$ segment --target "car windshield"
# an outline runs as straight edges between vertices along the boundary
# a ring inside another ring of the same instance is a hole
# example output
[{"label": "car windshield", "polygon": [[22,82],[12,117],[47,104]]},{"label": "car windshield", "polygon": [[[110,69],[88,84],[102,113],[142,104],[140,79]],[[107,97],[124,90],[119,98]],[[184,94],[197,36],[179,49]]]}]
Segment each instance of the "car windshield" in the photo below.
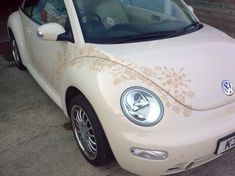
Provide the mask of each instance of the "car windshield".
[{"label": "car windshield", "polygon": [[91,43],[124,43],[169,38],[191,32],[200,29],[199,24],[196,18],[192,13],[184,2],[180,0],[74,0],[74,2],[81,26],[84,36],[85,41]]}]

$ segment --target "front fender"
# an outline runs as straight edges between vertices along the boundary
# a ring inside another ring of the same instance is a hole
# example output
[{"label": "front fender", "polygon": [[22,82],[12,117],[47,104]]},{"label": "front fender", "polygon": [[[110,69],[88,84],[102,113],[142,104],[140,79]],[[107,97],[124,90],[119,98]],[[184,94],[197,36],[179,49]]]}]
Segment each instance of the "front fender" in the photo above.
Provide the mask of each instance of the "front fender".
[{"label": "front fender", "polygon": [[123,65],[111,60],[103,58],[89,57],[85,57],[76,60],[68,65],[61,83],[63,95],[62,99],[63,107],[67,116],[66,101],[66,92],[68,88],[72,86],[77,88],[88,100],[91,104],[97,113],[100,110],[105,111],[111,113],[115,115],[123,115],[123,113],[120,104],[120,99],[122,94],[126,89],[131,87],[136,86],[144,87],[155,92],[159,95],[166,95],[160,88],[135,71]]},{"label": "front fender", "polygon": [[107,54],[98,50],[91,46],[80,47],[71,45],[65,50],[62,55],[64,59],[61,62],[63,68],[64,66],[63,77],[61,80],[60,85],[62,92],[62,101],[63,107],[65,114],[67,114],[66,101],[66,93],[67,89],[71,86],[76,87],[88,100],[91,104],[97,113],[100,110],[111,113],[115,115],[123,115],[123,113],[120,104],[120,99],[123,92],[128,88],[135,86],[143,87],[148,89],[155,93],[162,101],[164,105],[167,109],[172,110],[177,114],[181,114],[186,117],[191,116],[192,110],[185,106],[181,104],[171,96],[163,89],[156,84],[156,81],[153,81],[140,72],[136,70],[134,66],[129,64],[124,61]]},{"label": "front fender", "polygon": [[63,94],[62,101],[64,111],[67,116],[67,112],[66,103],[66,93],[68,88],[70,87],[74,87],[78,89],[88,100],[96,112],[99,111],[98,109],[102,110],[116,114],[121,114],[120,102],[120,98],[122,93],[125,89],[125,88],[115,86],[113,83],[112,76],[103,72],[97,72],[93,70],[91,70],[78,64],[71,67],[67,70],[65,71],[63,80],[62,89]]},{"label": "front fender", "polygon": [[[22,61],[25,66],[27,66],[28,60],[29,60],[29,56],[28,51],[26,47],[27,46],[25,40],[23,28],[22,22],[21,20],[19,11],[16,11],[10,15],[8,19],[7,26],[9,38],[12,37],[11,35],[14,35],[15,41],[16,39],[17,44],[20,54]],[[12,31],[12,34],[11,33]]]}]

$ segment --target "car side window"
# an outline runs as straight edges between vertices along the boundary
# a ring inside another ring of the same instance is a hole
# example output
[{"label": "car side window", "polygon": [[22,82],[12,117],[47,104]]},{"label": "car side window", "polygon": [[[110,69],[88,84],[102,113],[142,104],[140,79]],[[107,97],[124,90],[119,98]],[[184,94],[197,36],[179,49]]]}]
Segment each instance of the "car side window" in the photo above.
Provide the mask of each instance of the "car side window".
[{"label": "car side window", "polygon": [[63,0],[25,0],[25,2],[23,8],[24,13],[34,20],[35,21],[40,24],[53,23],[58,23],[65,27],[67,18],[68,17],[66,8]]},{"label": "car side window", "polygon": [[25,0],[23,4],[22,8],[25,14],[31,17],[32,16],[32,12],[33,8],[34,7],[38,4],[39,0]]},{"label": "car side window", "polygon": [[68,16],[67,13],[64,2],[63,0],[40,0],[37,5],[33,8],[32,13],[32,18],[40,24],[51,23],[58,23],[65,27],[66,21]]}]

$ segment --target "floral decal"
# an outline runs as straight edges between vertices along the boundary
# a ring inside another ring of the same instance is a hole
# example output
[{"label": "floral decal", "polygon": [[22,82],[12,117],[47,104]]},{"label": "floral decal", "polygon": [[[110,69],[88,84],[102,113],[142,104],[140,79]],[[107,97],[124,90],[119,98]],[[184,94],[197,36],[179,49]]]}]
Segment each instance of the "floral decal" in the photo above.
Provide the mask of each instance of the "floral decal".
[{"label": "floral decal", "polygon": [[[171,108],[176,113],[182,113],[186,117],[190,116],[192,112],[190,108],[183,105],[187,99],[193,98],[194,94],[193,92],[189,90],[189,85],[191,81],[187,77],[184,73],[184,69],[180,68],[179,70],[172,68],[164,67],[157,65],[152,67],[148,67],[140,66],[134,63],[126,62],[125,60],[121,60],[102,52],[96,50],[93,46],[88,46],[84,48],[78,47],[74,47],[77,49],[71,49],[67,50],[64,54],[59,54],[62,61],[60,62],[64,65],[68,64],[71,66],[75,65],[79,67],[87,67],[91,70],[98,72],[107,72],[111,74],[113,80],[113,84],[116,85],[129,81],[136,80],[140,81],[149,86],[152,87],[159,93],[158,96],[164,101],[167,108]],[[58,76],[62,67],[57,62],[56,67],[56,73]]]}]

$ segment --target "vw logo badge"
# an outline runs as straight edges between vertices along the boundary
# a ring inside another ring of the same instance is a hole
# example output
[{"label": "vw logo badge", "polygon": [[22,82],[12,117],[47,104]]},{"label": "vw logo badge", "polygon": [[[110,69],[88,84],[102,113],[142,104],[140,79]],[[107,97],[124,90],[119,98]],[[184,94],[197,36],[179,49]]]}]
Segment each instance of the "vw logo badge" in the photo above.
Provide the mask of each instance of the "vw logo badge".
[{"label": "vw logo badge", "polygon": [[228,96],[232,96],[234,93],[233,83],[232,82],[228,80],[224,80],[222,83],[222,88],[224,93]]}]

